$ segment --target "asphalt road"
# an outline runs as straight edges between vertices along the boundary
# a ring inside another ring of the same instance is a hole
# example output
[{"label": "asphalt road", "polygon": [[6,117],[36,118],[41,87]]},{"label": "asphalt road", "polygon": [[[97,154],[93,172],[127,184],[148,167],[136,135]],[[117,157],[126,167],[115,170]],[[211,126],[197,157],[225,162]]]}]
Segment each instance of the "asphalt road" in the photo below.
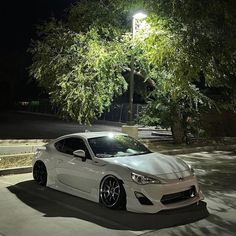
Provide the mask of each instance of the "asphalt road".
[{"label": "asphalt road", "polygon": [[7,112],[3,113],[0,113],[0,139],[53,139],[58,137],[62,135],[79,132],[84,132],[85,130],[94,131],[121,131],[121,127],[116,125],[103,124],[83,125],[78,124],[80,123],[74,122],[61,120],[57,118],[52,116],[48,116],[25,113],[15,112]]},{"label": "asphalt road", "polygon": [[101,236],[112,235],[143,235],[147,236],[162,235],[169,235],[173,236],[182,235],[218,235],[236,235],[236,186],[235,182],[236,176],[235,166],[236,162],[236,153],[218,151],[216,152],[206,152],[183,155],[179,156],[195,167],[199,180],[200,184],[205,196],[205,200],[198,205],[194,205],[175,210],[165,211],[154,214],[137,214],[124,211],[115,211],[107,209],[98,204],[63,193],[51,189],[38,186],[32,179],[31,174],[27,174],[7,176],[0,177],[0,235],[10,236],[45,235],[79,235],[83,236],[92,235]]},{"label": "asphalt road", "polygon": [[[121,123],[105,121],[97,121],[91,125],[81,125],[76,122],[62,120],[57,118],[58,117],[43,115],[20,112],[0,112],[0,139],[53,139],[58,137],[62,135],[79,132],[84,132],[85,130],[92,131],[114,131],[121,132]],[[172,140],[170,132],[165,130],[160,130],[153,135],[152,136],[152,131],[147,128],[143,128],[139,133],[140,138],[152,138],[159,139]]]}]

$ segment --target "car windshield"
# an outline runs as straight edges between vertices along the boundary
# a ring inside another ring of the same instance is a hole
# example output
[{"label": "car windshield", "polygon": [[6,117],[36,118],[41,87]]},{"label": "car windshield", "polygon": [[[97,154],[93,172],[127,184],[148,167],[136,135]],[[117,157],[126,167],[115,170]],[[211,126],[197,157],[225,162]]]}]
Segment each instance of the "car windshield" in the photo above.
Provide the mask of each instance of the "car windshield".
[{"label": "car windshield", "polygon": [[91,148],[94,153],[96,157],[101,158],[116,157],[127,156],[140,155],[150,153],[152,152],[148,149],[142,144],[136,140],[130,137],[122,135],[115,135],[113,136],[108,136],[93,138],[88,139],[89,145],[90,143]]}]

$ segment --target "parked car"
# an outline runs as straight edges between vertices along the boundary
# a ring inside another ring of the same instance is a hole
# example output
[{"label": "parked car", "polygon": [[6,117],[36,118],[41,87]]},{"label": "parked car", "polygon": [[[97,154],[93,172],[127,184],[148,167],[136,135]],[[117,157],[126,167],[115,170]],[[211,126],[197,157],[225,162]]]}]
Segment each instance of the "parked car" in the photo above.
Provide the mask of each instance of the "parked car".
[{"label": "parked car", "polygon": [[46,145],[38,149],[33,160],[33,177],[38,184],[58,190],[96,202],[100,202],[109,208],[125,208],[129,211],[136,212],[155,213],[164,209],[172,209],[181,207],[196,203],[203,199],[203,195],[198,185],[196,177],[192,168],[182,160],[173,156],[169,156],[150,151],[148,148],[136,140],[123,133],[95,132],[86,132],[67,135],[57,138]]}]

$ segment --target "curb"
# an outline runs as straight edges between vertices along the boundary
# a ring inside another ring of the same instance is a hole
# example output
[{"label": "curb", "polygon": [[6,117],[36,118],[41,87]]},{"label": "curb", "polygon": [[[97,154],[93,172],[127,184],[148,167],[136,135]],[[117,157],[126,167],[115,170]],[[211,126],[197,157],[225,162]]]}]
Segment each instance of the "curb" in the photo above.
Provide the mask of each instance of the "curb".
[{"label": "curb", "polygon": [[32,172],[32,168],[31,166],[27,166],[25,167],[10,168],[4,169],[0,169],[0,176],[8,175],[19,174],[29,173]]}]

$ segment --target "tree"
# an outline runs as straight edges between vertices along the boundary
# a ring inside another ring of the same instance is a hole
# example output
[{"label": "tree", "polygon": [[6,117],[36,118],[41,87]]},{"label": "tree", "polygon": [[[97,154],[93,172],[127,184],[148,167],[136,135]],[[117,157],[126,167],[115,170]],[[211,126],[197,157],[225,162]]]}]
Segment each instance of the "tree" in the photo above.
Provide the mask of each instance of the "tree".
[{"label": "tree", "polygon": [[[151,22],[155,30],[150,36],[146,45],[151,48],[145,51],[149,52],[142,56],[147,59],[149,57],[148,62],[154,72],[150,73],[156,83],[154,91],[150,94],[148,105],[142,120],[149,124],[154,122],[171,127],[176,142],[182,142],[186,129],[189,116],[194,117],[200,114],[201,109],[209,107],[225,108],[235,110],[235,79],[236,45],[234,40],[236,35],[234,1],[187,1],[183,0],[161,1],[149,1],[149,8],[152,13],[152,17]],[[221,94],[216,98],[211,96],[211,87],[220,88]],[[205,84],[205,88],[200,90],[196,85],[198,79],[203,79]]]},{"label": "tree", "polygon": [[[152,90],[147,96],[147,107],[145,115],[142,120],[149,124],[155,122],[164,126],[171,126],[175,142],[182,142],[186,127],[186,123],[189,116],[196,117],[202,108],[211,106],[216,103],[207,96],[206,89],[200,89],[195,80],[204,79],[205,87],[221,87],[226,95],[233,91],[232,86],[235,82],[236,69],[235,65],[236,57],[236,46],[234,42],[236,34],[234,5],[233,0],[211,0],[207,2],[203,0],[196,1],[192,0],[172,0],[146,1],[138,0],[129,2],[122,0],[113,1],[105,0],[98,0],[86,1],[79,1],[79,2],[70,8],[64,20],[60,21],[53,19],[38,28],[40,32],[39,39],[32,44],[30,51],[33,56],[33,63],[30,69],[31,75],[37,79],[41,85],[48,89],[52,101],[59,106],[61,114],[84,123],[88,123],[99,116],[105,108],[109,107],[114,96],[120,94],[128,88],[124,75],[129,69],[130,54],[134,55],[135,61],[135,73],[146,81],[151,81],[153,86]],[[134,42],[130,41],[131,12],[141,7],[149,12],[147,20],[150,26],[148,34],[144,37],[136,37]],[[227,107],[233,108],[235,103],[226,99]]]},{"label": "tree", "polygon": [[[33,56],[33,63],[30,69],[30,74],[38,80],[40,85],[44,87],[48,90],[51,101],[59,107],[59,111],[62,116],[66,116],[83,123],[88,123],[95,118],[100,116],[104,109],[109,106],[114,96],[122,93],[127,88],[127,84],[122,74],[127,64],[127,57],[124,52],[123,45],[120,41],[120,37],[123,28],[115,29],[116,22],[107,21],[107,14],[111,15],[110,11],[103,7],[103,3],[99,1],[93,1],[86,5],[79,3],[70,9],[68,16],[68,21],[63,22],[53,19],[39,27],[40,39],[33,42],[30,51]],[[81,23],[74,21],[77,16]],[[108,22],[105,26],[101,23]]]},{"label": "tree", "polygon": [[184,46],[179,43],[180,38],[166,28],[166,22],[161,19],[156,18],[153,17],[150,24],[154,22],[151,28],[152,29],[145,43],[142,43],[142,53],[139,59],[140,63],[145,71],[146,78],[150,78],[155,82],[155,86],[147,97],[147,106],[140,120],[145,124],[154,125],[155,123],[165,127],[171,127],[174,139],[176,143],[182,143],[185,135],[189,118],[197,115],[200,106],[210,106],[212,102],[208,97],[204,95],[194,83],[195,79],[199,77],[199,73],[200,71],[198,65],[190,66],[191,60],[189,59]]}]

